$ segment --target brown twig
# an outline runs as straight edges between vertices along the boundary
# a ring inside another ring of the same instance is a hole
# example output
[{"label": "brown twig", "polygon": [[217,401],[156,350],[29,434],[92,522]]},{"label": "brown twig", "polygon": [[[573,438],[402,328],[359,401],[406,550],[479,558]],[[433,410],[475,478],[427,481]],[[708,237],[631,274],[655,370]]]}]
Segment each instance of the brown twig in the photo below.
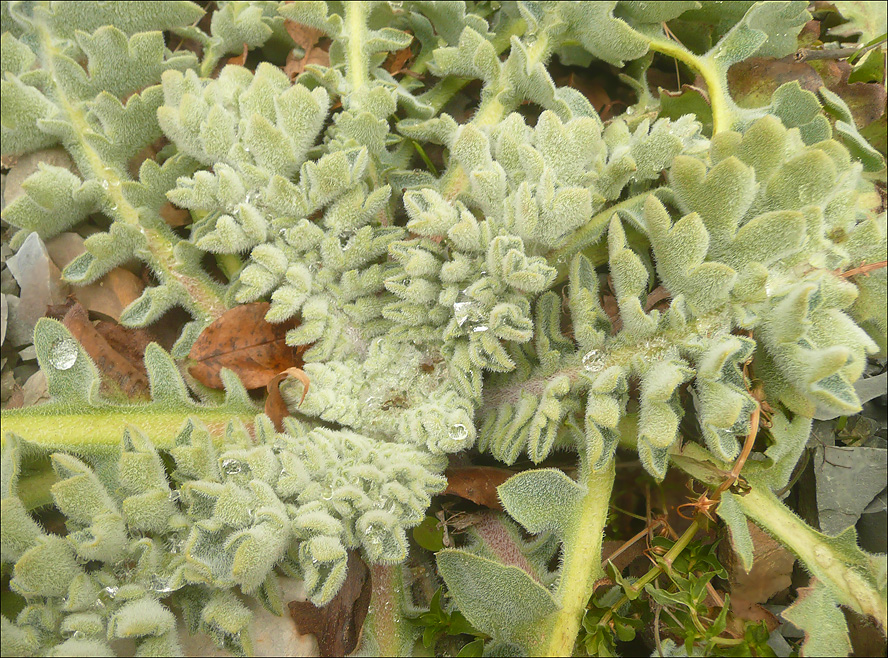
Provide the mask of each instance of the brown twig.
[{"label": "brown twig", "polygon": [[837,60],[850,58],[855,55],[863,55],[885,43],[886,39],[884,38],[877,42],[863,47],[852,47],[832,49],[820,49],[814,50],[802,48],[797,51],[794,56],[794,60],[799,63],[809,60],[819,60],[832,59]]},{"label": "brown twig", "polygon": [[860,266],[837,274],[842,277],[847,278],[858,275],[868,275],[869,272],[888,266],[888,260],[884,260],[879,262],[868,264],[864,264]]}]

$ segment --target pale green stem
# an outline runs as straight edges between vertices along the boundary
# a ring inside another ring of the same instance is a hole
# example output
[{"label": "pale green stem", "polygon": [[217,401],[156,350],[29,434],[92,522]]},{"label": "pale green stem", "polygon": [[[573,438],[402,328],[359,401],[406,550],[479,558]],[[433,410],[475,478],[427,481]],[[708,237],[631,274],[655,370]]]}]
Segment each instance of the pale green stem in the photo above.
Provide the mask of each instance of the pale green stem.
[{"label": "pale green stem", "polygon": [[134,426],[144,433],[158,449],[174,448],[176,435],[190,416],[200,420],[220,442],[224,439],[224,430],[230,420],[241,420],[247,427],[251,426],[255,415],[251,413],[232,413],[231,409],[219,408],[176,410],[165,410],[157,404],[122,407],[75,408],[58,404],[49,403],[36,407],[3,412],[0,445],[5,446],[8,435],[14,434],[45,451],[63,450],[86,454],[90,453],[111,452],[119,450],[123,433],[128,426]]},{"label": "pale green stem", "polygon": [[346,57],[346,74],[352,93],[367,85],[369,81],[369,75],[366,57],[364,51],[364,45],[366,40],[367,20],[367,2],[348,2],[344,4],[345,20],[349,35]]},{"label": "pale green stem", "polygon": [[[78,165],[84,175],[89,174],[107,188],[109,208],[104,210],[117,221],[121,221],[134,227],[144,236],[148,254],[146,261],[165,283],[178,285],[183,291],[182,300],[199,320],[209,321],[219,317],[226,309],[217,285],[207,276],[199,278],[181,273],[183,264],[175,255],[173,247],[178,240],[171,232],[156,228],[146,228],[141,223],[138,209],[125,198],[122,189],[124,179],[116,168],[103,161],[101,156],[84,137],[91,130],[84,112],[78,104],[67,97],[62,88],[57,86],[55,97],[74,127],[77,139],[71,154],[79,154]],[[53,79],[60,79],[61,74],[54,70],[54,55],[60,54],[55,47],[51,36],[45,26],[40,26],[40,33],[43,43],[42,56],[44,67],[52,72]]]},{"label": "pale green stem", "polygon": [[[780,502],[765,482],[759,481],[755,475],[743,473],[750,489],[745,493],[736,495],[735,499],[745,515],[791,551],[801,560],[812,575],[826,586],[839,604],[846,605],[861,614],[874,616],[884,632],[888,626],[888,603],[880,591],[876,576],[876,561],[856,545],[855,536],[850,533],[830,537],[813,529]],[[725,475],[708,452],[698,446],[689,445],[679,454],[673,455],[673,463],[696,479],[711,485],[719,485],[723,480]]]},{"label": "pale green stem", "polygon": [[797,555],[817,579],[827,584],[840,603],[848,606],[860,613],[873,616],[880,625],[884,633],[888,627],[888,604],[883,594],[880,594],[873,572],[873,565],[860,563],[865,554],[855,546],[857,555],[845,554],[834,539],[814,530],[782,504],[766,485],[755,483],[754,479],[750,479],[751,489],[746,495],[737,495],[736,499],[745,515]]},{"label": "pale green stem", "polygon": [[363,632],[372,632],[376,645],[375,650],[376,655],[391,656],[405,655],[402,652],[402,625],[412,623],[401,615],[401,591],[404,585],[400,565],[383,565],[376,564],[370,565],[371,583],[371,600],[367,618]]},{"label": "pale green stem", "polygon": [[655,38],[650,40],[650,49],[672,57],[686,64],[700,74],[706,84],[713,117],[713,134],[732,128],[734,117],[734,105],[727,93],[727,86],[725,76],[709,57],[698,57],[679,44],[668,40]]},{"label": "pale green stem", "polygon": [[560,603],[560,610],[541,623],[531,647],[531,655],[550,656],[568,656],[572,654],[587,603],[592,594],[595,582],[604,575],[601,565],[601,547],[615,474],[615,468],[612,460],[605,470],[590,473],[585,479],[586,493],[582,501],[580,516],[568,535],[564,537],[564,560],[555,599]]}]

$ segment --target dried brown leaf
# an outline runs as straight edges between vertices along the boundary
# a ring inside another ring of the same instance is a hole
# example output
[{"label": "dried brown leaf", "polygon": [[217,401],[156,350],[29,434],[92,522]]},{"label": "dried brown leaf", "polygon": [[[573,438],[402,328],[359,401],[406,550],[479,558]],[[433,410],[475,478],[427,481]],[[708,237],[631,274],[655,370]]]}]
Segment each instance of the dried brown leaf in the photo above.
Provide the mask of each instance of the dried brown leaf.
[{"label": "dried brown leaf", "polygon": [[664,310],[669,307],[669,301],[671,298],[671,294],[664,286],[659,286],[648,294],[645,306],[645,311],[649,312],[653,309]]},{"label": "dried brown leaf", "polygon": [[191,215],[189,211],[175,206],[170,202],[166,202],[159,210],[159,214],[170,227],[180,227],[190,224],[192,221]]},{"label": "dried brown leaf", "polygon": [[122,267],[118,267],[113,269],[95,283],[73,289],[73,294],[88,311],[100,313],[119,322],[124,309],[141,296],[145,286],[144,282],[130,271]]},{"label": "dried brown leaf", "polygon": [[615,334],[619,332],[622,327],[622,321],[620,315],[619,307],[615,296],[607,294],[603,294],[601,300],[602,308],[609,318],[612,326],[612,333]]},{"label": "dried brown leaf", "polygon": [[497,487],[515,474],[507,469],[483,466],[470,466],[468,467],[458,467],[447,470],[446,475],[448,482],[447,487],[443,493],[458,496],[494,510],[503,510],[497,491]]},{"label": "dried brown leaf", "polygon": [[271,305],[267,302],[256,302],[235,307],[226,312],[203,331],[193,346],[189,356],[196,362],[188,371],[200,382],[211,388],[218,389],[223,388],[220,372],[222,368],[228,368],[238,375],[247,389],[265,387],[276,375],[291,367],[301,366],[294,349],[285,343],[285,334],[297,324],[292,320],[279,324],[270,324],[263,318]]},{"label": "dried brown leaf", "polygon": [[369,608],[371,593],[371,581],[368,569],[356,551],[349,551],[346,579],[338,593],[326,606],[320,608],[307,601],[291,601],[288,605],[291,614],[301,634],[313,633],[318,642],[320,656],[324,657],[349,655],[355,649]]},{"label": "dried brown leaf", "polygon": [[403,72],[403,70],[408,62],[413,56],[413,50],[409,47],[390,53],[387,58],[383,66],[384,69],[393,75]]},{"label": "dried brown leaf", "polygon": [[780,623],[776,617],[761,605],[779,593],[792,586],[791,578],[796,556],[752,523],[748,522],[749,531],[753,541],[754,562],[751,571],[747,573],[738,557],[734,553],[728,542],[721,542],[718,555],[728,571],[731,595],[731,610],[735,619],[730,629],[742,636],[743,628],[742,620],[754,622],[764,621],[769,630],[774,630]]},{"label": "dried brown leaf", "polygon": [[6,410],[11,410],[21,408],[24,406],[24,394],[22,389],[16,382],[13,387],[13,391],[4,408]]},{"label": "dried brown leaf", "polygon": [[79,304],[75,304],[67,312],[62,322],[80,343],[94,362],[103,377],[103,388],[112,393],[115,386],[129,399],[149,399],[149,383],[143,367],[139,368],[131,361],[114,349],[90,321],[86,309]]},{"label": "dried brown leaf", "polygon": [[298,46],[307,53],[326,34],[318,29],[288,19],[284,21],[285,29],[289,35]]},{"label": "dried brown leaf", "polygon": [[733,65],[728,71],[727,78],[731,95],[741,107],[750,108],[768,106],[774,91],[784,83],[797,81],[803,89],[816,93],[823,84],[820,76],[809,62],[797,62],[792,55],[783,59],[765,58],[751,58]]},{"label": "dried brown leaf", "polygon": [[826,87],[841,97],[849,107],[855,123],[858,128],[863,128],[878,120],[886,112],[886,89],[882,84],[865,82],[849,82],[849,78],[854,69],[846,60],[817,60],[811,62],[811,66],[818,72]]},{"label": "dried brown leaf", "polygon": [[297,378],[303,385],[303,393],[298,405],[301,405],[305,398],[309,389],[310,383],[308,376],[301,368],[288,368],[287,370],[276,375],[267,385],[268,396],[265,405],[265,413],[273,422],[276,431],[283,432],[283,419],[290,415],[289,410],[281,395],[279,388],[281,382],[289,376]]},{"label": "dried brown leaf", "polygon": [[144,363],[145,350],[151,342],[157,342],[157,338],[150,330],[142,328],[129,328],[110,321],[101,320],[95,324],[96,330],[108,343],[111,347],[127,360],[138,370],[142,372],[147,376],[147,369]]},{"label": "dried brown leaf", "polygon": [[311,65],[330,66],[328,47],[319,46],[319,42],[326,35],[320,30],[289,20],[285,20],[285,27],[292,40],[305,52],[301,58],[297,58],[292,51],[288,54],[283,70],[288,76],[292,80],[304,71],[307,66]]}]

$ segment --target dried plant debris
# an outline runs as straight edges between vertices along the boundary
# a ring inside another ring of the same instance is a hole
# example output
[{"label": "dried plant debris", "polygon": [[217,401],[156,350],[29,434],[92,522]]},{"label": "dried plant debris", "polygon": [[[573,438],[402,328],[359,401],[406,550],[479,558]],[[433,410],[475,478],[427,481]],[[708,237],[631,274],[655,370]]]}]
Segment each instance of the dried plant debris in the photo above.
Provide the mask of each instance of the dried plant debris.
[{"label": "dried plant debris", "polygon": [[857,2],[259,2],[76,3],[2,2],[0,389],[2,396],[3,655],[182,654],[216,650],[247,654],[306,651],[300,632],[315,634],[320,654],[408,655],[418,646],[440,655],[780,654],[859,651],[888,625],[884,545],[886,471],[885,372],[872,364],[887,354],[884,8]]}]

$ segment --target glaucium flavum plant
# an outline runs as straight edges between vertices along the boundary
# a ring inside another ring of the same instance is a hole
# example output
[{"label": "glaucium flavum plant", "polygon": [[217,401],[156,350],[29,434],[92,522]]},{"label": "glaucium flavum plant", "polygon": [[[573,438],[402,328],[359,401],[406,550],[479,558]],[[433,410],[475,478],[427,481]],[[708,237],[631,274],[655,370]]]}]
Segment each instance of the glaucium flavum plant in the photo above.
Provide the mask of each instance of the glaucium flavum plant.
[{"label": "glaucium flavum plant", "polygon": [[[135,638],[139,655],[181,654],[176,616],[235,653],[251,653],[249,596],[280,615],[284,607],[275,573],[303,579],[311,601],[323,607],[345,581],[348,551],[357,549],[372,568],[374,587],[360,652],[409,656],[419,633],[408,618],[421,613],[406,581],[407,531],[421,522],[434,494],[443,491],[448,456],[474,449],[511,465],[523,454],[537,464],[558,450],[576,453],[577,479],[553,468],[525,470],[498,488],[512,553],[483,534],[436,554],[437,569],[457,609],[484,635],[488,654],[569,655],[601,566],[601,545],[618,445],[635,450],[652,476],[663,479],[670,461],[706,484],[721,486],[768,400],[770,419],[763,448],[744,466],[745,496],[720,487],[715,497],[739,555],[752,564],[748,517],[791,549],[816,578],[815,592],[787,614],[812,634],[807,651],[817,653],[819,632],[846,629],[839,603],[886,626],[885,559],[859,550],[853,529],[829,538],[804,525],[771,493],[787,484],[818,408],[851,415],[861,409],[854,387],[869,354],[886,353],[886,270],[855,274],[854,269],[885,258],[886,216],[874,214],[868,172],[883,168],[881,157],[859,134],[842,99],[824,89],[818,97],[792,83],[779,88],[767,108],[739,108],[727,93],[727,67],[746,58],[789,55],[808,16],[805,2],[752,2],[706,54],[694,53],[664,35],[665,20],[707,20],[717,2],[218,2],[208,34],[195,27],[204,11],[193,3],[2,2],[2,153],[17,155],[60,144],[76,162],[77,172],[42,164],[4,212],[17,248],[32,231],[46,240],[100,212],[110,223],[62,273],[70,283],[87,284],[134,257],[148,264],[156,281],[122,315],[124,325],[146,326],[177,305],[192,315],[170,355],[154,344],[145,353],[153,400],[140,406],[103,399],[92,360],[58,321],[41,319],[33,340],[53,401],[3,414],[2,571],[27,604],[14,620],[3,616],[3,654],[108,655],[115,639]],[[294,415],[278,433],[232,374],[224,370],[225,400],[197,402],[175,366],[205,327],[232,305],[270,299],[269,322],[300,319],[286,341],[303,347],[310,390],[293,377],[280,388]],[[546,66],[555,53],[567,61],[638,62],[640,105],[604,125],[583,94],[554,84]],[[706,137],[696,116],[660,119],[642,73],[653,51],[677,58],[703,76],[712,106],[714,135]],[[314,28],[329,39],[330,66],[308,65],[294,82],[270,61],[254,68],[219,63],[244,49],[291,50],[285,20]],[[463,122],[445,111],[450,100],[473,79],[481,82],[480,106]],[[48,533],[32,516],[35,507],[52,502],[67,517],[67,536]],[[189,237],[170,229],[158,212],[168,200],[192,212]],[[381,64],[390,53],[412,46],[412,75],[397,81]],[[162,135],[170,143],[131,178],[127,163]],[[690,409],[703,439],[678,450],[679,424]],[[619,309],[618,323],[602,309],[598,293],[608,273]],[[648,310],[647,294],[661,284],[672,298],[666,310]],[[231,282],[220,284],[200,263],[212,253]],[[194,41],[202,55],[166,47],[169,34]],[[445,170],[436,172],[422,145],[444,151]],[[517,110],[527,102],[542,110],[534,123]],[[528,544],[517,526],[539,537]]]}]

